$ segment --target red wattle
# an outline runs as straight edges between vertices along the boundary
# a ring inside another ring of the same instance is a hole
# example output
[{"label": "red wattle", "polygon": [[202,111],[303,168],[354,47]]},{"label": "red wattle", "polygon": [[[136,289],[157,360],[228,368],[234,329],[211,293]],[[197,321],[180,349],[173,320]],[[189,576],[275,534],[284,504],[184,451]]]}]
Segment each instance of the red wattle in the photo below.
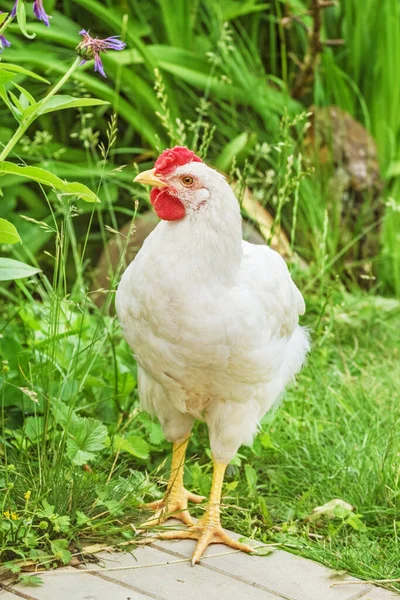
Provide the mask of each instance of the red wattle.
[{"label": "red wattle", "polygon": [[163,220],[172,221],[182,219],[185,215],[185,210],[184,206],[179,199],[172,195],[166,189],[152,188],[150,195],[150,199],[157,215]]}]

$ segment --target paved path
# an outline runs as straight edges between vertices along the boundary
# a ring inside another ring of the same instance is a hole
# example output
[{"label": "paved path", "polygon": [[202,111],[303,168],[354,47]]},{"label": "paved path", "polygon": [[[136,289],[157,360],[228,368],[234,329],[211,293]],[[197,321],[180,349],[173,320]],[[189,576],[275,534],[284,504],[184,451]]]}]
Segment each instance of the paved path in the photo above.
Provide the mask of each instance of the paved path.
[{"label": "paved path", "polygon": [[[41,574],[45,584],[39,587],[26,587],[19,584],[0,591],[0,600],[117,600],[317,600],[400,600],[400,595],[363,583],[351,577],[341,576],[315,562],[278,550],[267,556],[251,556],[233,551],[223,545],[212,545],[206,552],[201,564],[191,568],[189,561],[194,545],[193,540],[165,541],[155,540],[152,544],[135,550],[135,556],[125,553],[102,553],[97,555],[101,560],[100,564],[92,564],[77,568],[69,567]],[[93,568],[95,572],[83,572]]]}]

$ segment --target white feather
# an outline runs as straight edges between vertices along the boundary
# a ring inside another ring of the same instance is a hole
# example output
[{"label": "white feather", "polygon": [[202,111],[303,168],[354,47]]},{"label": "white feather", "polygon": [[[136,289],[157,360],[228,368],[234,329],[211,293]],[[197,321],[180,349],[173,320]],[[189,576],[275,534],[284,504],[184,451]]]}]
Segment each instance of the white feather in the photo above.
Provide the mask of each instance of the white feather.
[{"label": "white feather", "polygon": [[194,419],[203,419],[209,426],[211,450],[217,461],[230,462],[242,443],[250,443],[262,416],[276,401],[301,367],[309,347],[307,331],[298,325],[298,318],[305,310],[303,298],[292,280],[284,260],[267,246],[256,246],[242,240],[241,218],[238,202],[224,177],[203,163],[191,163],[177,169],[176,173],[193,175],[201,179],[203,187],[196,196],[182,198],[186,211],[185,218],[172,222],[162,221],[147,239],[137,256],[123,275],[117,294],[117,312],[127,340],[139,365],[139,391],[143,408],[158,416],[168,440],[180,439],[190,432]]}]

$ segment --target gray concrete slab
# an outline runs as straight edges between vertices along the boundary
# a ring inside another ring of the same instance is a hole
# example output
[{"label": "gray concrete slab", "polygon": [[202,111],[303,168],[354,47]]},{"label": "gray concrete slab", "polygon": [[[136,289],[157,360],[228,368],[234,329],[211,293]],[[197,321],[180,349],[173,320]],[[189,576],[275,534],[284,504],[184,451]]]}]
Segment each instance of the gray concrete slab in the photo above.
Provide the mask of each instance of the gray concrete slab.
[{"label": "gray concrete slab", "polygon": [[[309,560],[278,550],[267,556],[252,556],[241,553],[218,556],[214,556],[226,552],[226,546],[216,544],[211,546],[206,550],[205,555],[208,559],[203,560],[204,568],[238,578],[244,581],[253,582],[274,593],[293,600],[322,600],[321,590],[324,590],[323,600],[349,600],[367,592],[370,586],[366,585],[355,586],[347,585],[331,587],[333,582],[346,581],[351,581],[352,578],[343,576],[337,577],[335,573],[319,564]],[[155,547],[169,551],[178,557],[190,557],[194,548],[194,542],[190,540],[172,541],[159,541],[154,542]]]},{"label": "gray concrete slab", "polygon": [[20,600],[17,596],[7,591],[3,590],[0,589],[0,599],[3,600]]},{"label": "gray concrete slab", "polygon": [[399,600],[400,596],[398,593],[393,592],[380,588],[376,587],[372,587],[371,590],[366,593],[366,595],[361,597],[361,600]]},{"label": "gray concrete slab", "polygon": [[[68,566],[68,568],[51,571],[44,573],[40,573],[40,577],[45,581],[43,585],[34,587],[19,585],[14,586],[15,592],[24,594],[31,600],[128,600],[148,600],[148,596],[143,595],[132,588],[123,587],[119,583],[102,580],[89,574],[81,572],[74,568]],[[5,600],[16,600],[16,598],[5,598]]]},{"label": "gray concrete slab", "polygon": [[252,556],[233,551],[225,546],[215,545],[208,548],[200,564],[191,568],[190,561],[195,542],[189,540],[173,541],[154,540],[151,545],[136,549],[134,555],[126,553],[102,553],[98,555],[100,564],[82,565],[78,568],[69,567],[40,574],[45,584],[39,587],[13,586],[12,590],[0,591],[0,600],[130,600],[253,600],[391,600],[400,599],[400,595],[350,578],[341,576],[317,563],[277,549],[270,556]]},{"label": "gray concrete slab", "polygon": [[[191,566],[190,562],[157,549],[148,547],[138,549],[135,553],[139,568],[110,571],[104,571],[104,575],[116,581],[135,586],[150,595],[167,600],[209,600],[213,599],[218,600],[246,599],[250,597],[254,600],[278,600],[281,596],[270,593],[265,587],[251,582],[245,582],[217,571],[206,569],[203,565]],[[106,553],[100,556],[106,568],[135,566],[134,559],[128,554],[113,555],[111,559]]]}]

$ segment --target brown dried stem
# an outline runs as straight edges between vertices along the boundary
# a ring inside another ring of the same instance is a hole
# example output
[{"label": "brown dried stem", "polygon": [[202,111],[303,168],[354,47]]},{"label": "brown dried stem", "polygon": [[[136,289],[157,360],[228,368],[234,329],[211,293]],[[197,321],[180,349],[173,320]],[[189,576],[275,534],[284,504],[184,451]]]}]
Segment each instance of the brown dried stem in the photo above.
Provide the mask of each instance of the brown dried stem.
[{"label": "brown dried stem", "polygon": [[[304,96],[314,78],[314,75],[320,53],[323,49],[324,45],[336,46],[342,44],[344,40],[331,40],[321,41],[322,15],[322,10],[336,5],[336,0],[311,0],[311,5],[310,10],[305,14],[312,15],[313,23],[312,29],[307,31],[309,41],[306,53],[304,59],[296,77],[292,91],[293,98],[298,99]],[[300,22],[298,17],[292,16],[286,18],[286,25],[292,20]]]}]

